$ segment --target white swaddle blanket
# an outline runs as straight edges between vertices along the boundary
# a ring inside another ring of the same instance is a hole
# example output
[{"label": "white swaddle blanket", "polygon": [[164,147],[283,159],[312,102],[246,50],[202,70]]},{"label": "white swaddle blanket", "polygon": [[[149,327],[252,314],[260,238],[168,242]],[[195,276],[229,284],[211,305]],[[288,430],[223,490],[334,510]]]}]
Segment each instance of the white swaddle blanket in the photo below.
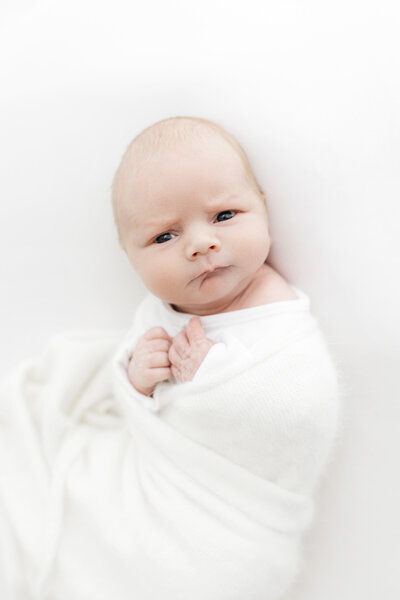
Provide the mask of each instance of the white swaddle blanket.
[{"label": "white swaddle blanket", "polygon": [[[156,386],[152,399],[140,394],[130,384],[126,375],[127,361],[137,338],[151,325],[169,326],[170,333],[180,325],[183,317],[150,295],[140,304],[133,329],[121,342],[121,333],[84,332],[59,335],[40,357],[22,364],[0,388],[0,596],[12,600],[111,600],[159,600],[271,600],[280,598],[294,580],[301,564],[301,536],[312,519],[315,486],[332,452],[340,412],[336,372],[316,322],[308,310],[307,297],[299,291],[299,299],[238,311],[244,338],[222,333],[192,382],[178,383],[173,378]],[[200,318],[208,337],[221,326],[216,315]],[[256,315],[261,343],[251,339],[249,320]]]}]

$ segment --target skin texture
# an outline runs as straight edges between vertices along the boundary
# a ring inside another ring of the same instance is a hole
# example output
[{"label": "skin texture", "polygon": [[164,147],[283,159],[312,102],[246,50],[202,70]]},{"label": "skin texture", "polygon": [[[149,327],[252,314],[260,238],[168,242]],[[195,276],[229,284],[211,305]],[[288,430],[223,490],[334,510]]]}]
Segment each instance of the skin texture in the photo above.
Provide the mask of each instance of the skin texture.
[{"label": "skin texture", "polygon": [[[201,316],[240,309],[241,300],[268,256],[270,241],[266,208],[262,196],[249,187],[239,157],[227,143],[217,141],[199,142],[193,147],[185,147],[180,154],[167,153],[155,156],[130,186],[130,192],[123,200],[121,208],[121,231],[126,254],[145,285],[153,294],[173,305],[176,310]],[[201,277],[201,273],[216,266],[226,267],[212,275]]]},{"label": "skin texture", "polygon": [[163,327],[153,327],[140,337],[137,343],[127,369],[128,378],[137,391],[145,395],[151,395],[157,383],[167,379],[172,375],[171,365],[168,353],[173,341]]},{"label": "skin texture", "polygon": [[139,339],[131,359],[128,365],[128,377],[134,387],[142,394],[151,395],[157,383],[174,376],[182,382],[191,381],[214,342],[206,338],[205,334],[198,317],[192,317],[186,328],[180,332],[172,339],[164,329],[160,327],[151,328]]},{"label": "skin texture", "polygon": [[[173,306],[175,310],[201,316],[240,309],[244,307],[258,280],[269,252],[270,243],[267,213],[263,195],[249,186],[241,160],[229,144],[215,137],[182,147],[181,151],[159,153],[151,159],[128,186],[120,208],[122,237],[125,251],[131,263],[145,285],[152,293]],[[156,383],[174,375],[182,381],[190,381],[213,343],[206,338],[199,319],[193,318],[186,329],[171,340],[165,330],[142,336],[136,346],[128,375],[135,388],[144,393],[150,394]],[[202,274],[216,267],[222,267],[213,273]]]}]

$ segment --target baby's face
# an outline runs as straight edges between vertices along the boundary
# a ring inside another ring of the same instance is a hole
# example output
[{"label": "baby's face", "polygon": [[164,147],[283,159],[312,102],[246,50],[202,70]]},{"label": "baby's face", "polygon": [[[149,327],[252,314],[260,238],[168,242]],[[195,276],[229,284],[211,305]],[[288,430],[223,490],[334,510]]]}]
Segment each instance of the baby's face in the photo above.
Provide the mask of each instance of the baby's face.
[{"label": "baby's face", "polygon": [[171,304],[179,311],[201,315],[228,311],[244,293],[267,258],[270,242],[266,207],[262,196],[249,187],[240,158],[226,142],[216,140],[199,142],[192,148],[185,147],[181,153],[171,152],[155,156],[145,168],[130,184],[121,205],[121,234],[128,257],[147,288],[156,296]]}]

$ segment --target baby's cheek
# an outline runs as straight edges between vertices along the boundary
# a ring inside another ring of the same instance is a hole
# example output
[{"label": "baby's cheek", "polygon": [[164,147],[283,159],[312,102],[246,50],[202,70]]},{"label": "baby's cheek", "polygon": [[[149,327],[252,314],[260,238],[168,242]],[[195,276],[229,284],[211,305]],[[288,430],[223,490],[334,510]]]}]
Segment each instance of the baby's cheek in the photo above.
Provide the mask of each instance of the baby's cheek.
[{"label": "baby's cheek", "polygon": [[173,274],[173,262],[168,264],[163,263],[155,268],[154,267],[149,270],[143,280],[147,288],[154,294],[163,299],[174,297],[174,292],[176,292],[176,279]]}]

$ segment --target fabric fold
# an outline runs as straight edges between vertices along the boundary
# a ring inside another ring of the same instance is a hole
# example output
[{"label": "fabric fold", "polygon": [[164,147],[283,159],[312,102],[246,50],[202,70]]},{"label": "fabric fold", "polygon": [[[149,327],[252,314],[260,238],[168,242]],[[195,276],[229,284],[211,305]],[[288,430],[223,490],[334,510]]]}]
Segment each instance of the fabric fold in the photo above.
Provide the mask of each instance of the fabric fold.
[{"label": "fabric fold", "polygon": [[78,600],[95,596],[96,600],[164,599],[169,600],[278,600],[294,581],[302,564],[301,539],[313,516],[313,493],[333,451],[340,410],[335,368],[314,318],[301,317],[298,326],[283,334],[270,335],[263,347],[227,376],[223,369],[179,386],[170,380],[157,385],[152,397],[139,394],[128,381],[126,370],[132,338],[119,332],[79,332],[58,336],[39,357],[26,362],[0,387],[0,484],[1,502],[0,587],[6,597],[27,600]]}]

